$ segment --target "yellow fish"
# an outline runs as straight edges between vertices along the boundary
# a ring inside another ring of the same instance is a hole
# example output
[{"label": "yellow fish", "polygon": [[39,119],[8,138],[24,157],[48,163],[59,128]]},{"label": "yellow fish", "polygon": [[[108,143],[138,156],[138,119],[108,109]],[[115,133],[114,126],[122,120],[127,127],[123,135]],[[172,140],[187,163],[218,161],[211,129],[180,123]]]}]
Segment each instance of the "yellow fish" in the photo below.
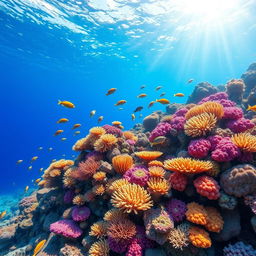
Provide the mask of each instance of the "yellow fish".
[{"label": "yellow fish", "polygon": [[137,98],[143,98],[147,96],[147,94],[143,93],[139,95],[138,94]]},{"label": "yellow fish", "polygon": [[174,94],[174,97],[182,97],[186,96],[182,93],[178,93]]},{"label": "yellow fish", "polygon": [[39,183],[41,180],[41,178],[39,178],[35,180],[35,183]]},{"label": "yellow fish", "polygon": [[28,170],[32,170],[32,168],[34,167],[30,166],[29,165]]},{"label": "yellow fish", "polygon": [[32,156],[31,162],[32,162],[38,159],[38,156],[34,156],[33,158]]},{"label": "yellow fish", "polygon": [[58,100],[58,105],[61,105],[68,108],[75,108],[75,106],[72,102],[66,101],[62,101]]},{"label": "yellow fish", "polygon": [[251,111],[256,112],[256,105],[252,106],[248,105],[247,111]]},{"label": "yellow fish", "polygon": [[98,118],[98,123],[100,123],[103,119],[105,117],[101,116]]},{"label": "yellow fish", "polygon": [[93,117],[95,115],[96,111],[97,110],[92,110],[90,113],[90,117]]},{"label": "yellow fish", "polygon": [[169,100],[163,98],[161,99],[157,99],[156,102],[158,102],[162,104],[170,104]]},{"label": "yellow fish", "polygon": [[64,132],[64,130],[57,130],[54,134],[54,136],[56,136]]},{"label": "yellow fish", "polygon": [[61,118],[55,123],[65,123],[69,121],[69,119],[65,118]]},{"label": "yellow fish", "polygon": [[33,256],[36,256],[41,250],[46,242],[46,240],[43,240],[39,242],[36,246],[33,253]]},{"label": "yellow fish", "polygon": [[158,86],[154,89],[157,91],[161,89],[162,87],[163,86]]},{"label": "yellow fish", "polygon": [[148,106],[148,108],[152,107],[154,105],[155,101],[151,101]]},{"label": "yellow fish", "polygon": [[63,141],[67,140],[67,138],[61,138],[62,142]]},{"label": "yellow fish", "polygon": [[113,105],[117,106],[122,105],[126,103],[128,101],[124,100],[120,100],[115,104]]},{"label": "yellow fish", "polygon": [[0,219],[4,218],[5,214],[6,216],[7,211],[6,210],[4,211],[0,214]]},{"label": "yellow fish", "polygon": [[135,118],[135,114],[131,114],[132,120],[134,121],[136,117]]},{"label": "yellow fish", "polygon": [[122,125],[122,122],[118,121],[114,121],[113,120],[112,125],[117,126]]},{"label": "yellow fish", "polygon": [[74,134],[74,136],[80,134],[80,131],[76,131]]},{"label": "yellow fish", "polygon": [[29,188],[29,186],[26,186],[24,191],[27,192]]},{"label": "yellow fish", "polygon": [[73,129],[77,129],[75,128],[81,127],[81,124],[74,124],[75,125],[71,128]]},{"label": "yellow fish", "polygon": [[151,146],[163,144],[165,142],[167,138],[163,136],[159,136],[155,138],[151,144]]},{"label": "yellow fish", "polygon": [[117,126],[117,127],[122,130],[123,128],[124,130],[124,126],[120,125]]},{"label": "yellow fish", "polygon": [[116,88],[111,88],[107,91],[106,96],[113,94],[117,89],[118,88]]},{"label": "yellow fish", "polygon": [[18,164],[19,164],[23,162],[23,160],[19,160],[15,163]]}]

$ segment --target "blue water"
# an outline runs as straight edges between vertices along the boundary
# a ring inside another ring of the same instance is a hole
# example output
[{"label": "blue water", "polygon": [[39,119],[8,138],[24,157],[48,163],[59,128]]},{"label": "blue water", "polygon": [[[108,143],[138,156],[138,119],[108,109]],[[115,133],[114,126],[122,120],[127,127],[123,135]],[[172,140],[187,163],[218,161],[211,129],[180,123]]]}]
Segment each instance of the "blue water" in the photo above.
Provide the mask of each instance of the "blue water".
[{"label": "blue water", "polygon": [[[0,0],[0,38],[1,130],[0,134],[1,148],[0,194],[22,192],[26,185],[33,187],[32,180],[41,176],[39,169],[47,167],[52,159],[69,158],[73,158],[72,146],[77,139],[85,136],[90,128],[97,125],[97,118],[103,114],[104,119],[101,125],[117,120],[121,120],[127,130],[137,122],[141,122],[145,116],[155,110],[164,110],[164,106],[156,104],[150,109],[146,108],[149,102],[158,98],[162,92],[166,92],[166,97],[172,102],[184,103],[197,83],[207,81],[215,85],[225,84],[230,78],[238,78],[256,58],[256,22],[255,17],[256,5],[255,1],[232,1],[238,5],[231,4],[216,15],[211,17],[209,11],[192,8],[187,5],[180,6],[177,1],[145,1],[106,0],[90,1]],[[76,109],[68,109],[57,105],[58,99],[71,101],[76,105]],[[144,106],[142,119],[137,113],[135,122],[131,120],[131,114],[137,106]],[[81,135],[73,136],[74,131],[70,128],[76,123],[81,123]],[[119,111],[114,105],[120,99],[128,100],[123,110]],[[116,87],[118,92],[107,97],[105,93],[110,87]],[[64,124],[56,124],[57,119],[67,117],[71,121]],[[185,92],[186,98],[174,98],[173,93]],[[52,136],[57,129],[64,129],[63,135],[56,137]],[[32,156],[40,157],[32,164],[32,170],[28,170]],[[144,91],[148,96],[142,100],[135,97]],[[89,114],[94,109],[98,112],[90,119]],[[157,92],[153,88],[162,84],[162,89]],[[186,83],[191,77],[196,80],[190,84]],[[142,84],[148,85],[144,90],[139,90]],[[15,164],[18,159],[25,160],[19,165]],[[61,141],[60,137],[66,137],[67,141]],[[42,145],[43,150],[37,150]],[[53,150],[49,151],[50,146]]]}]

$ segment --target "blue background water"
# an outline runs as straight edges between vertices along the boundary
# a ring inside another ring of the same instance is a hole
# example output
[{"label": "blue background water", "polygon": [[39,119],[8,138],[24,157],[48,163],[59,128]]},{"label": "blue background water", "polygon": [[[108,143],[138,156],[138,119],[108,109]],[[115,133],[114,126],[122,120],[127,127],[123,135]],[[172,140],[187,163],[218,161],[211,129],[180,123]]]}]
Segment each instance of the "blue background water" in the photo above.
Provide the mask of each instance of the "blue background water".
[{"label": "blue background water", "polygon": [[[142,120],[137,113],[135,123],[131,119],[131,114],[137,106],[145,106],[141,113],[145,116],[154,110],[164,110],[164,106],[157,104],[150,109],[146,108],[149,102],[158,98],[162,92],[166,92],[166,97],[172,102],[185,102],[186,98],[174,98],[173,93],[182,92],[189,96],[197,82],[207,81],[215,85],[223,84],[231,78],[239,78],[256,56],[256,27],[254,14],[256,5],[254,1],[246,1],[234,10],[226,11],[222,21],[218,24],[195,18],[182,11],[173,12],[169,11],[174,1],[157,1],[163,3],[147,9],[147,4],[155,4],[151,1],[101,1],[101,5],[97,5],[98,1],[89,1],[85,4],[79,1],[36,1],[28,0],[24,1],[2,0],[0,4],[0,38],[1,130],[0,134],[1,148],[0,193],[4,193],[16,191],[28,185],[33,186],[31,180],[40,177],[39,169],[47,167],[52,159],[62,158],[62,154],[66,154],[66,158],[73,158],[72,146],[77,139],[86,135],[90,128],[97,125],[97,118],[101,115],[105,116],[102,125],[117,120],[121,120],[127,130]],[[71,101],[76,105],[76,109],[68,109],[57,105],[58,99]],[[73,136],[74,131],[70,128],[76,123],[82,123],[81,135]],[[126,99],[127,103],[120,112],[114,105],[119,99]],[[116,93],[106,97],[105,92],[112,87],[118,88]],[[64,124],[56,124],[57,119],[67,117],[71,121]],[[33,169],[29,172],[30,160],[33,156],[40,156],[33,164]],[[64,128],[63,136],[53,137],[55,130]],[[149,95],[142,100],[135,97],[143,91]],[[97,112],[94,118],[89,119],[89,114],[94,108]],[[162,84],[162,89],[157,92],[153,88]],[[18,159],[25,160],[21,165],[15,165]],[[191,84],[186,83],[191,77],[196,81]],[[139,90],[142,84],[148,85],[144,90]],[[68,141],[61,141],[60,137],[66,137]],[[38,146],[42,146],[43,150],[39,151]],[[123,8],[122,15],[117,14]],[[53,150],[49,151],[50,146]]]}]

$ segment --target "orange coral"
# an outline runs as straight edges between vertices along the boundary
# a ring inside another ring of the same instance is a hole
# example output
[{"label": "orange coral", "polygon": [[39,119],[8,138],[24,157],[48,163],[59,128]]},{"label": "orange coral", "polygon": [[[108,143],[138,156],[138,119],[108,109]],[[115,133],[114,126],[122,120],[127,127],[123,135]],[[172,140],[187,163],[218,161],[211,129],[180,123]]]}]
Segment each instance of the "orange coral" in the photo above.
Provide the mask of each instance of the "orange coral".
[{"label": "orange coral", "polygon": [[120,154],[122,155],[118,155],[112,158],[112,161],[113,167],[117,173],[124,174],[127,170],[131,168],[134,162],[133,163],[133,158],[127,154]]},{"label": "orange coral", "polygon": [[179,157],[174,159],[166,160],[164,163],[164,168],[168,170],[182,173],[187,174],[192,174],[205,172],[209,171],[213,169],[213,165],[211,161],[205,161],[188,158]]},{"label": "orange coral", "polygon": [[85,204],[85,199],[83,195],[81,194],[76,195],[73,199],[73,204],[78,205],[80,206]]},{"label": "orange coral", "polygon": [[127,214],[123,213],[121,210],[113,208],[113,209],[108,210],[105,214],[103,219],[106,221],[117,221],[121,219],[123,219],[127,217]]},{"label": "orange coral", "polygon": [[140,211],[144,211],[149,209],[152,207],[153,203],[151,199],[150,194],[142,187],[136,184],[128,184],[121,187],[113,193],[111,200],[111,202],[115,207],[123,210],[123,211],[128,213],[133,212],[136,214]]},{"label": "orange coral", "polygon": [[208,101],[210,102],[206,102],[200,105],[197,105],[192,108],[187,112],[185,116],[186,120],[187,120],[195,116],[200,115],[204,113],[209,113],[214,115],[217,119],[221,119],[223,117],[224,113],[224,109],[222,105],[220,103],[214,102]]},{"label": "orange coral", "polygon": [[155,166],[163,167],[164,166],[162,162],[157,160],[152,160],[154,161],[150,161],[148,164],[148,167]]},{"label": "orange coral", "polygon": [[207,222],[205,226],[205,227],[208,231],[215,232],[219,233],[223,228],[224,222],[222,217],[218,211],[213,207],[205,207],[205,209],[207,213]]},{"label": "orange coral", "polygon": [[87,256],[108,256],[109,254],[109,246],[106,240],[100,240],[92,244],[89,250],[89,255]]},{"label": "orange coral", "polygon": [[113,148],[115,144],[116,144],[118,140],[114,135],[110,134],[103,134],[94,144],[94,149],[99,152],[105,152]]},{"label": "orange coral", "polygon": [[92,192],[97,195],[103,195],[105,191],[105,187],[101,184],[97,184],[99,185],[95,185],[92,189]]},{"label": "orange coral", "polygon": [[89,130],[90,135],[92,135],[94,137],[98,138],[106,133],[105,129],[101,127],[94,127]]},{"label": "orange coral", "polygon": [[125,179],[123,178],[119,179],[114,179],[107,184],[107,192],[110,194],[114,193],[113,192],[117,190],[121,187],[130,183]]},{"label": "orange coral", "polygon": [[70,160],[61,159],[57,161],[53,163],[52,163],[48,169],[50,168],[51,169],[56,169],[54,168],[58,169],[62,169],[67,166],[70,166],[74,164],[74,161]]},{"label": "orange coral", "polygon": [[204,207],[201,205],[194,202],[187,204],[187,208],[186,215],[187,220],[193,223],[202,225],[206,225],[207,221],[207,213]]},{"label": "orange coral", "polygon": [[129,139],[136,141],[138,140],[137,136],[135,136],[132,132],[128,131],[124,131],[123,134],[123,135],[127,141]]},{"label": "orange coral", "polygon": [[92,140],[92,136],[88,135],[86,137],[76,141],[77,142],[73,145],[72,149],[75,151],[79,151],[88,150],[92,149],[92,142],[95,142],[93,141]]},{"label": "orange coral", "polygon": [[240,149],[243,151],[250,152],[256,152],[256,136],[254,136],[249,133],[238,133],[240,134],[236,134],[231,137],[232,142]]},{"label": "orange coral", "polygon": [[148,187],[148,191],[152,194],[160,195],[164,195],[167,194],[170,188],[170,184],[166,179],[158,177],[150,177],[147,183]]},{"label": "orange coral", "polygon": [[101,171],[100,172],[96,172],[93,176],[93,179],[97,181],[103,181],[106,177],[106,173]]},{"label": "orange coral", "polygon": [[107,222],[103,221],[99,221],[97,222],[92,225],[91,225],[90,229],[91,229],[89,233],[90,236],[94,236],[98,238],[101,238],[107,235],[107,226],[108,226]]},{"label": "orange coral", "polygon": [[157,177],[162,178],[164,177],[166,172],[165,171],[162,167],[156,166],[151,166],[153,167],[149,167],[149,173],[150,177]]},{"label": "orange coral", "polygon": [[217,120],[216,116],[214,114],[204,113],[193,117],[186,121],[184,128],[185,134],[192,137],[197,137],[204,136],[209,132],[216,126]]},{"label": "orange coral", "polygon": [[201,248],[207,248],[211,247],[211,240],[208,233],[204,230],[200,228],[193,226],[195,227],[190,227],[189,232],[189,239],[194,246]]},{"label": "orange coral", "polygon": [[142,151],[138,152],[135,152],[134,154],[141,159],[148,161],[150,161],[154,160],[162,155],[163,153],[159,151]]}]

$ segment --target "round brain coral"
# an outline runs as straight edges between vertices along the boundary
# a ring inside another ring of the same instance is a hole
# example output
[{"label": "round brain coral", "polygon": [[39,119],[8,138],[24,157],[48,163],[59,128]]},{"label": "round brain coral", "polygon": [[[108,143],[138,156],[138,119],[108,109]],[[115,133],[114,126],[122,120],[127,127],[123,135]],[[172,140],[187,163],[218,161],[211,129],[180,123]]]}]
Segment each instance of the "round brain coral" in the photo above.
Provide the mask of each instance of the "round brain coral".
[{"label": "round brain coral", "polygon": [[177,157],[179,158],[175,158],[168,160],[167,159],[164,163],[164,168],[171,171],[178,172],[186,174],[193,174],[197,173],[206,172],[212,169],[213,167],[212,162],[210,161],[205,161],[189,158]]},{"label": "round brain coral", "polygon": [[192,244],[196,247],[203,248],[207,248],[211,247],[211,240],[208,233],[204,230],[200,228],[196,227],[190,227],[189,230],[189,239]]},{"label": "round brain coral", "polygon": [[94,149],[99,152],[105,152],[113,148],[117,142],[118,140],[114,135],[110,134],[103,134],[94,144]]},{"label": "round brain coral", "polygon": [[172,128],[171,124],[170,124],[167,122],[160,122],[152,132],[150,133],[149,140],[151,143],[156,137],[163,136],[164,136],[168,134]]},{"label": "round brain coral", "polygon": [[89,208],[84,206],[82,207],[75,206],[72,211],[72,217],[74,221],[84,221],[88,219],[91,213],[90,209]]},{"label": "round brain coral", "polygon": [[208,231],[215,232],[219,233],[223,228],[224,222],[222,217],[219,212],[218,212],[216,208],[212,207],[205,207],[207,214],[207,225],[206,223],[205,227]]},{"label": "round brain coral", "polygon": [[171,184],[171,187],[176,190],[180,191],[184,191],[188,183],[188,178],[187,176],[183,174],[178,172],[173,172],[175,173],[171,173],[169,180]]},{"label": "round brain coral", "polygon": [[241,108],[235,107],[225,107],[224,110],[224,114],[223,118],[226,119],[233,119],[235,120],[243,117],[243,110]]},{"label": "round brain coral", "polygon": [[256,191],[256,170],[254,166],[247,164],[241,164],[243,165],[238,165],[231,168],[231,169],[227,170],[221,174],[221,177],[220,182],[221,186],[227,194],[237,196],[235,197],[240,197],[245,196],[252,193]]},{"label": "round brain coral", "polygon": [[228,127],[232,132],[237,133],[241,133],[253,128],[254,127],[254,123],[251,122],[251,120],[245,118],[241,118],[236,120],[231,120],[225,125],[227,125],[227,129]]},{"label": "round brain coral", "polygon": [[167,194],[170,188],[170,184],[166,179],[158,177],[150,177],[147,183],[148,187],[148,191],[152,194],[157,195],[163,195]]},{"label": "round brain coral", "polygon": [[206,197],[210,200],[216,200],[219,198],[220,194],[219,192],[220,188],[216,180],[215,180],[211,177],[204,175],[195,179],[194,182],[193,182],[196,189],[199,194]]},{"label": "round brain coral", "polygon": [[208,131],[209,132],[215,128],[217,121],[217,119],[215,115],[206,113],[204,113],[193,117],[186,121],[184,128],[185,130],[185,134],[192,137],[198,137],[207,135]]},{"label": "round brain coral", "polygon": [[236,134],[231,137],[231,141],[241,150],[247,152],[256,152],[256,136],[254,136],[248,133],[238,133],[240,134]]},{"label": "round brain coral", "polygon": [[128,213],[133,212],[136,214],[140,211],[144,211],[149,209],[152,207],[153,203],[151,200],[150,194],[142,187],[136,184],[129,184],[121,187],[113,193],[111,200],[111,203],[117,208],[119,208]]},{"label": "round brain coral", "polygon": [[202,205],[201,205],[197,203],[194,202],[187,204],[187,208],[186,215],[187,220],[193,223],[201,225],[206,225],[207,221],[207,213],[205,209]]},{"label": "round brain coral", "polygon": [[106,240],[100,240],[92,244],[89,250],[89,255],[87,256],[108,256],[109,254],[109,246]]},{"label": "round brain coral", "polygon": [[128,182],[137,184],[141,186],[145,186],[146,185],[149,178],[149,174],[147,168],[143,166],[136,166],[132,168],[131,168],[127,171],[126,172],[123,177],[127,180],[128,180]]},{"label": "round brain coral", "polygon": [[188,152],[192,157],[199,158],[203,158],[207,156],[211,147],[211,144],[209,140],[205,139],[198,139],[196,140],[191,140],[189,145],[188,148]]},{"label": "round brain coral", "polygon": [[133,164],[133,158],[130,156],[126,154],[121,154],[123,155],[118,155],[112,158],[112,161],[113,167],[117,173],[122,174],[124,174],[127,170],[131,168]]},{"label": "round brain coral", "polygon": [[163,154],[163,152],[157,151],[142,151],[138,152],[135,152],[134,154],[141,159],[145,160],[146,161],[150,161],[154,160],[159,157]]}]

